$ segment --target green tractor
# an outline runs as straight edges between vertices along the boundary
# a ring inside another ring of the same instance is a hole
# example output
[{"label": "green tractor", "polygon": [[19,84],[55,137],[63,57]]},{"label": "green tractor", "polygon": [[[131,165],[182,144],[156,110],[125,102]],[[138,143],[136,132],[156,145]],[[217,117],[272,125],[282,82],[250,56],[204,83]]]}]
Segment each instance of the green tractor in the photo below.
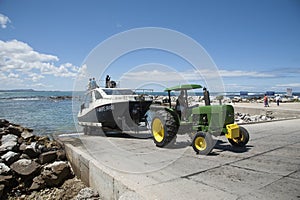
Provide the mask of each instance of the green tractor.
[{"label": "green tractor", "polygon": [[[212,135],[217,136],[224,134],[230,143],[234,146],[242,147],[246,145],[249,140],[249,134],[245,128],[241,127],[234,123],[234,108],[230,105],[210,105],[209,95],[208,91],[204,88],[204,92],[205,106],[198,106],[188,107],[188,90],[203,88],[201,85],[191,84],[186,84],[164,89],[168,92],[168,101],[167,99],[168,106],[163,107],[163,109],[158,109],[154,111],[151,124],[151,130],[155,144],[159,147],[164,147],[176,139],[177,132],[183,134],[187,133],[192,134],[192,147],[197,154],[206,155],[210,153],[214,147],[216,142],[213,140]],[[180,93],[175,106],[171,102],[171,91],[179,91]]]}]

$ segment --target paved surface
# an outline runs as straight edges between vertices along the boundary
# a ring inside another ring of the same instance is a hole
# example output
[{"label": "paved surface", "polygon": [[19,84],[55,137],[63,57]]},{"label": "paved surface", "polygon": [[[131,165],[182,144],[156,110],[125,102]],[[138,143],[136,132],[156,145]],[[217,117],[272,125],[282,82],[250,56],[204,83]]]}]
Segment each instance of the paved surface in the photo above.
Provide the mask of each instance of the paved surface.
[{"label": "paved surface", "polygon": [[257,108],[273,110],[290,111],[296,111],[300,112],[300,102],[288,103],[280,103],[279,107],[275,102],[273,102],[269,104],[270,106],[265,108],[263,103],[239,103],[231,104],[235,107],[252,108]]},{"label": "paved surface", "polygon": [[[132,135],[140,138],[123,137],[80,136],[80,141],[75,144],[73,139],[62,137],[63,141],[71,143],[79,149],[90,155],[94,163],[101,171],[89,169],[89,178],[103,174],[112,178],[110,182],[106,183],[107,179],[102,176],[101,181],[104,183],[90,183],[107,199],[223,199],[300,199],[300,119],[247,125],[242,125],[250,132],[250,140],[246,148],[232,148],[224,137],[219,137],[215,148],[211,154],[207,156],[196,155],[189,143],[189,136],[179,136],[176,144],[171,148],[156,148],[149,134]],[[117,191],[118,194],[111,195]],[[119,185],[123,185],[121,190]]]}]

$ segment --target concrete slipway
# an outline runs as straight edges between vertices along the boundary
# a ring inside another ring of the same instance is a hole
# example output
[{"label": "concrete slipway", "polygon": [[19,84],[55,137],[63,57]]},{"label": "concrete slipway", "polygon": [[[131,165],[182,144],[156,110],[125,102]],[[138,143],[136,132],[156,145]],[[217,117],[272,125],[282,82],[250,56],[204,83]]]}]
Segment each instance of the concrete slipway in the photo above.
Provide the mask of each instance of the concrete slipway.
[{"label": "concrete slipway", "polygon": [[300,119],[247,125],[242,125],[250,132],[250,140],[246,148],[232,148],[223,136],[215,139],[219,140],[212,154],[205,156],[196,155],[189,143],[189,138],[185,136],[178,136],[177,141],[172,148],[157,149],[148,133],[132,134],[128,137],[83,136],[67,137],[59,137],[64,142],[68,157],[77,176],[87,184],[99,192],[103,199],[300,199]]}]

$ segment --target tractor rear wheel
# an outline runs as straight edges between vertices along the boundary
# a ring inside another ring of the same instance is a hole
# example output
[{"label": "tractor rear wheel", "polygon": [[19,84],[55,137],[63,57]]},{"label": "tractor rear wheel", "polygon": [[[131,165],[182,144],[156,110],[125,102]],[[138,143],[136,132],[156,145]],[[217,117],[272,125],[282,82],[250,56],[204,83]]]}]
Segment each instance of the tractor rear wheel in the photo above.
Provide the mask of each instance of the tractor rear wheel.
[{"label": "tractor rear wheel", "polygon": [[170,142],[177,137],[175,137],[176,135],[178,130],[178,126],[174,118],[171,113],[170,113],[165,110],[160,110],[155,113],[155,115],[152,120],[151,127],[151,131],[153,136],[154,142],[155,143],[157,147],[163,147],[170,143]]},{"label": "tractor rear wheel", "polygon": [[230,145],[241,147],[245,146],[248,143],[249,139],[249,134],[247,130],[243,127],[240,127],[239,136],[238,138],[228,139],[228,141],[232,144]]},{"label": "tractor rear wheel", "polygon": [[212,134],[201,132],[197,132],[192,142],[192,146],[193,148],[196,153],[201,155],[205,155],[209,154],[212,150],[214,146],[213,145],[213,139],[211,135]]}]

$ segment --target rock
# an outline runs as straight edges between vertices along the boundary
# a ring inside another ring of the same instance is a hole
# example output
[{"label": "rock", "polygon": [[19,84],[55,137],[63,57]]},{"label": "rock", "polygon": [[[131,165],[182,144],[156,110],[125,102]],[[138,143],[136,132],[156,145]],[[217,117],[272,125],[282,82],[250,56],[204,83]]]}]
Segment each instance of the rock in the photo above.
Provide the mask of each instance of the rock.
[{"label": "rock", "polygon": [[50,142],[50,141],[49,137],[45,136],[37,136],[36,135],[35,140],[38,141],[38,144],[43,144],[44,145]]},{"label": "rock", "polygon": [[12,175],[0,175],[0,184],[3,184],[7,186],[10,186],[12,181],[13,177]]},{"label": "rock", "polygon": [[18,137],[17,143],[20,144],[22,144],[24,141],[25,140],[21,137]]},{"label": "rock", "polygon": [[55,162],[44,166],[44,169],[41,174],[46,183],[46,185],[51,187],[60,185],[71,175],[71,171],[69,166],[67,162],[61,161],[57,161]]},{"label": "rock", "polygon": [[19,174],[19,175],[26,176],[30,175],[38,171],[40,167],[40,165],[34,161],[33,160],[25,159],[21,159],[15,162],[10,166],[11,170],[12,170]]},{"label": "rock", "polygon": [[4,128],[0,128],[0,137],[1,139],[2,135],[6,135],[10,133],[9,132],[8,130]]},{"label": "rock", "polygon": [[9,126],[9,121],[8,121],[4,119],[0,119],[0,128],[7,127]]},{"label": "rock", "polygon": [[36,158],[38,157],[40,153],[36,147],[36,142],[33,142],[29,145],[27,145],[24,151],[25,155],[26,154],[31,158]]},{"label": "rock", "polygon": [[74,199],[75,200],[86,200],[91,199],[95,200],[100,198],[99,197],[98,193],[93,190],[94,189],[88,188],[84,188],[80,190],[78,194]]},{"label": "rock", "polygon": [[20,155],[19,153],[16,153],[12,151],[10,151],[5,154],[1,156],[1,160],[2,159],[9,165],[13,163],[14,162],[19,159]]},{"label": "rock", "polygon": [[2,199],[2,196],[4,191],[5,185],[1,184],[0,185],[0,199]]},{"label": "rock", "polygon": [[263,115],[262,117],[261,115],[261,119],[265,121],[266,119],[267,121],[267,117]]},{"label": "rock", "polygon": [[34,136],[34,134],[30,131],[27,129],[23,129],[25,130],[21,133],[21,137],[26,140],[30,138],[33,138]]},{"label": "rock", "polygon": [[61,145],[56,141],[54,140],[55,141],[50,141],[47,145],[46,143],[46,148],[53,149],[51,150],[56,150],[61,149]]},{"label": "rock", "polygon": [[25,151],[25,150],[27,146],[25,143],[22,143],[19,147],[19,151],[23,151],[21,152]]},{"label": "rock", "polygon": [[0,175],[8,174],[9,173],[11,169],[5,164],[4,163],[0,163]]},{"label": "rock", "polygon": [[12,134],[15,135],[19,137],[23,131],[25,129],[23,127],[19,126],[15,126],[11,124],[12,125],[9,125],[7,129],[11,135]]},{"label": "rock", "polygon": [[45,188],[45,182],[41,175],[36,177],[33,179],[33,182],[29,189],[30,190],[39,190]]},{"label": "rock", "polygon": [[26,154],[22,154],[20,157],[20,159],[32,159]]},{"label": "rock", "polygon": [[12,134],[10,134],[2,136],[1,141],[0,152],[4,152],[15,149],[17,145],[17,136]]},{"label": "rock", "polygon": [[57,159],[63,161],[67,160],[66,155],[66,154],[65,150],[61,150],[63,149],[59,150],[56,151],[57,155]]},{"label": "rock", "polygon": [[39,163],[42,164],[49,163],[55,161],[57,157],[57,152],[55,151],[50,151],[48,152],[47,152],[40,154],[39,159]]}]

